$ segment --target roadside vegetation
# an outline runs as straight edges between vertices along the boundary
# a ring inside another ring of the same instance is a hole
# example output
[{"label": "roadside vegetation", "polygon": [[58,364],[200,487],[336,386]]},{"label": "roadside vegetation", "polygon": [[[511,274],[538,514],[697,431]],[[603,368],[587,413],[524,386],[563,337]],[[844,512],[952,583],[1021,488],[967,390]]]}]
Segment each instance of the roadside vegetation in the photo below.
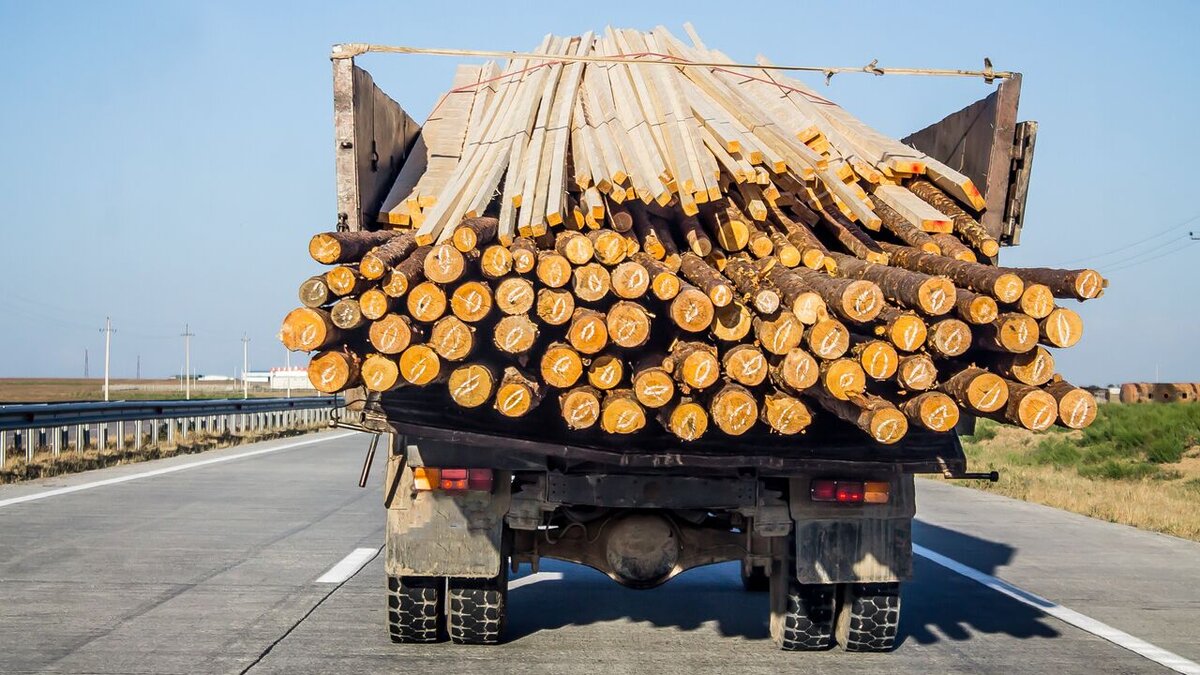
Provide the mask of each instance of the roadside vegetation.
[{"label": "roadside vegetation", "polygon": [[1200,541],[1200,404],[1190,403],[1124,405],[1112,403],[1101,406],[1095,424],[1081,432],[1056,429],[1039,435],[988,420],[979,421],[974,435],[962,438],[971,470],[998,470],[1002,476],[999,482],[969,481],[971,487],[1080,513],[1088,516]]}]

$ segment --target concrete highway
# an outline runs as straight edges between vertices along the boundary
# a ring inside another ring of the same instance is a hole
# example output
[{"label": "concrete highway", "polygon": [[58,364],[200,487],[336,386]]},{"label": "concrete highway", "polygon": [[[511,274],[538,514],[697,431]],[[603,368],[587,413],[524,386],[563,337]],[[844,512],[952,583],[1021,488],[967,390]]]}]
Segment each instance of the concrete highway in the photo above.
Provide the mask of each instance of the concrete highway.
[{"label": "concrete highway", "polygon": [[367,490],[355,485],[367,437],[330,432],[0,488],[0,673],[338,673],[342,672],[563,673],[775,673],[791,669],[836,673],[1144,673],[1200,670],[1200,545],[932,481],[919,481],[916,578],[904,588],[900,646],[890,654],[781,653],[767,637],[767,596],[742,591],[735,564],[693,570],[653,591],[628,591],[589,569],[549,562],[534,577],[524,568],[510,591],[508,642],[502,646],[392,645],[385,634],[382,559],[373,556],[383,542],[379,464]]}]

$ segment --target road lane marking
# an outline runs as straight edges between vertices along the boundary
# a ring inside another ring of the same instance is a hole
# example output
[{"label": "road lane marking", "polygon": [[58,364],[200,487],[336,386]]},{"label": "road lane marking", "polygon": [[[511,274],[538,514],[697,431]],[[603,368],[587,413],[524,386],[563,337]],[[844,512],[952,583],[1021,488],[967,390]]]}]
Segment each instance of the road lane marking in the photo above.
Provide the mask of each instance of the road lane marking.
[{"label": "road lane marking", "polygon": [[316,579],[316,583],[327,584],[339,584],[354,576],[359,571],[379,553],[381,547],[376,548],[357,548],[336,564],[320,577]]},{"label": "road lane marking", "polygon": [[564,578],[563,572],[538,572],[526,576],[520,577],[509,582],[508,587],[510,591],[521,587],[534,584],[543,581],[560,580]]},{"label": "road lane marking", "polygon": [[176,465],[168,467],[97,481],[39,492],[12,498],[0,500],[0,508],[14,505],[127,482],[211,465],[265,454],[287,450],[318,443],[350,437],[360,432],[350,432],[285,444],[278,446]]},{"label": "road lane marking", "polygon": [[914,543],[912,552],[995,591],[1041,611],[1079,629],[1104,639],[1174,671],[1188,675],[1200,675],[1200,664],[1161,648],[1092,618],[1013,585],[1003,580],[970,567],[936,552]]}]

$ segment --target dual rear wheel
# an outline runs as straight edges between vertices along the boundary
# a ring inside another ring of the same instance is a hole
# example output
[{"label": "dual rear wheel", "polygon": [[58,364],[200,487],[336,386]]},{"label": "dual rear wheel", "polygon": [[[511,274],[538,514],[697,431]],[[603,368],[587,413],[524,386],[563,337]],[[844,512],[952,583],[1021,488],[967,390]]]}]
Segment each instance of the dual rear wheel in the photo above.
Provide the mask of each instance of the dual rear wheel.
[{"label": "dual rear wheel", "polygon": [[503,572],[498,576],[488,579],[429,577],[388,577],[388,624],[391,641],[399,643],[429,643],[446,639],[459,644],[496,644],[500,642],[505,623],[507,599],[507,574]]},{"label": "dual rear wheel", "polygon": [[828,649],[836,645],[849,652],[877,652],[890,651],[895,647],[899,624],[900,608],[900,583],[800,584],[791,573],[790,565],[777,565],[769,580],[771,603],[771,637],[781,649],[788,651],[811,651]]}]

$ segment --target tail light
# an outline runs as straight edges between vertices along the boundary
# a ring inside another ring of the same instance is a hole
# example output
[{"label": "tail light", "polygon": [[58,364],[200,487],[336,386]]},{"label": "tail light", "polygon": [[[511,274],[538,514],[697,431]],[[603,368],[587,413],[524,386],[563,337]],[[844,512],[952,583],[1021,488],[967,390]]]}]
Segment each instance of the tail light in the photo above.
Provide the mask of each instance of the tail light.
[{"label": "tail light", "polygon": [[483,469],[415,467],[413,471],[414,489],[418,491],[429,491],[462,492],[469,491],[490,492],[493,486],[493,471],[489,469]]},{"label": "tail light", "polygon": [[811,481],[810,488],[810,499],[815,502],[831,502],[849,504],[882,504],[889,502],[890,492],[890,483],[883,481],[858,481],[823,479]]}]

